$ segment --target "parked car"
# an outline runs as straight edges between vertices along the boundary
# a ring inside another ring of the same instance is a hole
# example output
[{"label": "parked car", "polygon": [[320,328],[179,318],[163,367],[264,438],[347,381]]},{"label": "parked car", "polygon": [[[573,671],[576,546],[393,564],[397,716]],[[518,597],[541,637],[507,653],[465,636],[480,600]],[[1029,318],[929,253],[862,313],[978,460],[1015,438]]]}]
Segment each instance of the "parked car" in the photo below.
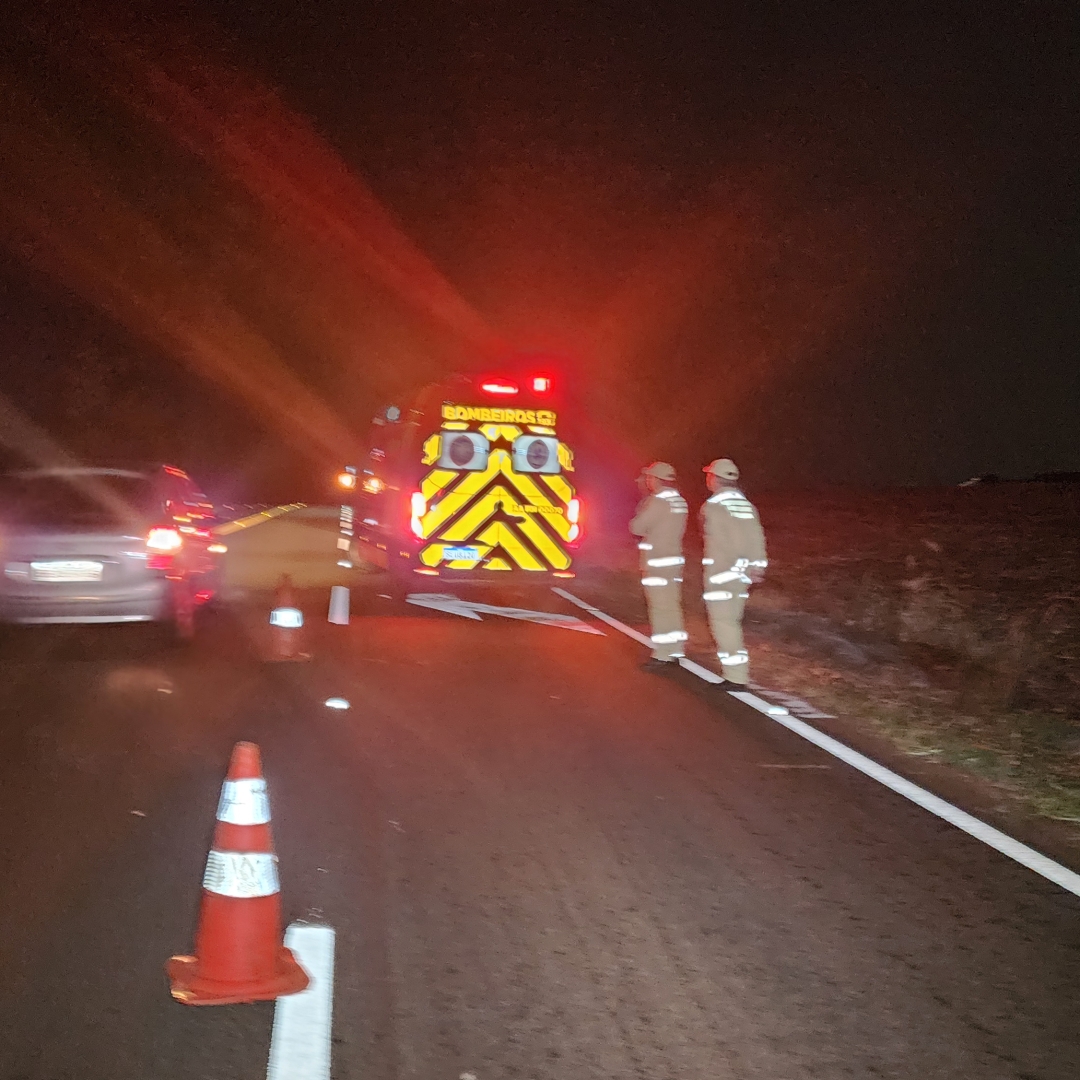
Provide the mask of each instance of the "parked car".
[{"label": "parked car", "polygon": [[167,623],[178,639],[194,636],[196,610],[213,600],[220,587],[222,545],[214,540],[215,508],[183,470],[167,465],[142,469],[62,468],[30,470],[0,475],[0,622],[56,624],[155,622]]}]

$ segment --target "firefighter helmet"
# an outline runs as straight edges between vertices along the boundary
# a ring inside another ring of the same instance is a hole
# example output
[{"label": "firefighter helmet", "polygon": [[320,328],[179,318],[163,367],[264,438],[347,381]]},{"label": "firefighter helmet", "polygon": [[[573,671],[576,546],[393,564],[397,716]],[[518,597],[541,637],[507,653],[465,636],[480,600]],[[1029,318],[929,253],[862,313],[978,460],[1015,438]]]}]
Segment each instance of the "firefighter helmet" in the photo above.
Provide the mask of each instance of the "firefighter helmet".
[{"label": "firefighter helmet", "polygon": [[674,467],[667,462],[656,461],[643,468],[642,473],[643,476],[651,476],[666,482],[674,483],[676,479],[676,473]]},{"label": "firefighter helmet", "polygon": [[735,463],[729,458],[723,458],[715,460],[703,469],[703,471],[721,478],[732,481],[738,480],[739,476],[739,470]]}]

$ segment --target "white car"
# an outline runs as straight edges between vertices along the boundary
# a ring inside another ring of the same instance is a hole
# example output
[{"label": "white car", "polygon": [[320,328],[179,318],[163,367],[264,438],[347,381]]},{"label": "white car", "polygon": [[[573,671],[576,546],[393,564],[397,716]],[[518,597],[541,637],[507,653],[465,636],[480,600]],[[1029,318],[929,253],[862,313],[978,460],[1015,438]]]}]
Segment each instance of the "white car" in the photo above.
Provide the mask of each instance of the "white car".
[{"label": "white car", "polygon": [[73,468],[30,470],[0,475],[0,621],[29,624],[86,624],[160,621],[169,624],[180,640],[194,636],[196,610],[213,599],[220,587],[222,545],[215,542],[213,530],[217,523],[213,506],[184,471],[169,465],[142,469]]}]

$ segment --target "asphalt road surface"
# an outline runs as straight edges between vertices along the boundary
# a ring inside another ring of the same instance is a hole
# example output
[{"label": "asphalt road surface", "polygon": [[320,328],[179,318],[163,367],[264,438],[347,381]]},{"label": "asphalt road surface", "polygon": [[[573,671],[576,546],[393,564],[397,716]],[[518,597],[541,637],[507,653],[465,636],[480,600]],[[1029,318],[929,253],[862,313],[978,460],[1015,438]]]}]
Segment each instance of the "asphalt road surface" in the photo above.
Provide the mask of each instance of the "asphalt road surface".
[{"label": "asphalt road surface", "polygon": [[[347,628],[325,624],[326,588],[306,593],[308,663],[266,664],[266,603],[253,591],[207,619],[193,648],[166,649],[135,628],[51,628],[6,635],[0,656],[0,912],[0,1075],[7,1080],[255,1080],[266,1076],[273,1004],[194,1009],[171,1001],[162,966],[172,953],[189,951],[217,798],[231,744],[244,737],[261,744],[270,790],[286,918],[330,924],[337,934],[332,1076],[360,1080],[659,1078],[1076,1078],[1080,1059],[1080,901],[812,747],[718,690],[640,672],[641,647],[608,630],[604,637],[490,616],[478,621],[374,598]],[[233,581],[252,587],[294,556],[310,569],[324,537],[333,580],[333,526],[301,511],[230,537]],[[329,696],[348,699],[349,711],[326,709]],[[552,594],[547,609],[579,614]]]}]

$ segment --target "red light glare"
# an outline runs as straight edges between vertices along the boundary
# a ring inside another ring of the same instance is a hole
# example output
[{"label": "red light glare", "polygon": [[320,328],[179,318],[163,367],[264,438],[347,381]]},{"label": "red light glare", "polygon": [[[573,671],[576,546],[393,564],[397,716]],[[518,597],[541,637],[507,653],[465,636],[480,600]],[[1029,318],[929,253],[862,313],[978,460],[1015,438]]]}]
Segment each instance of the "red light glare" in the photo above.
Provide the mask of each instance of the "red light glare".
[{"label": "red light glare", "polygon": [[567,512],[567,517],[570,522],[575,524],[579,522],[580,514],[580,500],[575,497],[569,500]]},{"label": "red light glare", "polygon": [[411,529],[415,536],[424,539],[424,528],[421,520],[427,512],[426,498],[420,491],[412,493],[410,501],[411,518],[410,523]]},{"label": "red light glare", "polygon": [[534,392],[543,393],[550,392],[552,385],[552,379],[545,377],[534,377],[532,381],[532,388]]},{"label": "red light glare", "polygon": [[146,540],[146,546],[150,551],[160,553],[170,553],[178,551],[183,543],[183,539],[178,529],[163,527],[157,527],[150,530]]},{"label": "red light glare", "polygon": [[481,390],[486,393],[505,396],[516,395],[519,391],[518,385],[506,381],[489,380],[481,383]]}]

